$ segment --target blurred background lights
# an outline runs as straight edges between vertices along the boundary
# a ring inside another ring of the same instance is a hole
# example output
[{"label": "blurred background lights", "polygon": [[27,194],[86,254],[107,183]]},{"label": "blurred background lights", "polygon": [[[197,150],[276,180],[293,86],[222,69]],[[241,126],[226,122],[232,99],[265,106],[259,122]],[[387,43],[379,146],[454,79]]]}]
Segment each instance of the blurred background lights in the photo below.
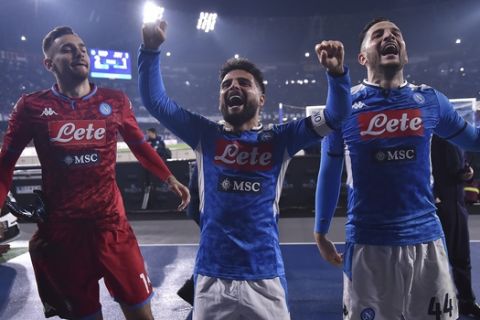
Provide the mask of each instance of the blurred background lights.
[{"label": "blurred background lights", "polygon": [[146,2],[144,6],[143,13],[143,22],[146,23],[150,23],[154,22],[163,18],[164,8],[159,6],[152,2]]},{"label": "blurred background lights", "polygon": [[201,12],[198,19],[197,26],[196,28],[199,30],[202,30],[207,33],[214,30],[217,17],[217,13]]}]

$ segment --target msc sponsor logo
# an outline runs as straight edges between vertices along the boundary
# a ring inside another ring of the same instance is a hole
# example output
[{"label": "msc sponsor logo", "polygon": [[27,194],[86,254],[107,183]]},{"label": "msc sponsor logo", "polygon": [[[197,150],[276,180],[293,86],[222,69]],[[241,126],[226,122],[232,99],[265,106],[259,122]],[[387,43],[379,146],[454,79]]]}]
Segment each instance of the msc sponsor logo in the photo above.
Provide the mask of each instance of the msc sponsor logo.
[{"label": "msc sponsor logo", "polygon": [[68,154],[63,157],[62,161],[65,165],[70,167],[73,166],[86,166],[97,165],[100,161],[100,155],[98,152],[94,151],[93,152],[89,152],[73,154]]},{"label": "msc sponsor logo", "polygon": [[232,168],[244,171],[264,171],[272,169],[273,161],[272,144],[268,143],[249,144],[238,141],[231,141],[220,139],[216,143],[214,161],[217,165],[221,165],[225,167]]},{"label": "msc sponsor logo", "polygon": [[223,192],[228,192],[251,193],[258,193],[262,191],[262,185],[260,180],[248,179],[244,178],[221,175],[219,178],[217,190]]},{"label": "msc sponsor logo", "polygon": [[416,151],[415,147],[398,147],[400,148],[382,149],[378,150],[374,152],[373,157],[376,162],[386,162],[407,161],[411,161],[416,160]]},{"label": "msc sponsor logo", "polygon": [[106,145],[106,122],[103,120],[70,120],[68,121],[50,121],[48,125],[49,127],[49,132],[50,140],[53,144],[58,145]]},{"label": "msc sponsor logo", "polygon": [[361,139],[366,140],[376,138],[387,138],[413,136],[423,136],[424,132],[423,122],[421,116],[421,111],[418,109],[404,109],[402,110],[393,110],[378,112],[367,112],[363,113],[358,116]]}]

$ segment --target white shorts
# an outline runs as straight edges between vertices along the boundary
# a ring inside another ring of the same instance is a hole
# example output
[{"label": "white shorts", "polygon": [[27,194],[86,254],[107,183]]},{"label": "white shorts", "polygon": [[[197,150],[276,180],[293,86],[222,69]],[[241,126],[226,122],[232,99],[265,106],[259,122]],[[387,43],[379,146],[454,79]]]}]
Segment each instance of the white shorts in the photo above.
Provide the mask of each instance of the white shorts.
[{"label": "white shorts", "polygon": [[214,278],[202,275],[198,275],[195,284],[195,292],[193,314],[193,320],[226,320],[289,320],[290,316],[286,300],[286,290],[282,284],[280,278],[267,279],[254,281],[242,280],[231,280]]},{"label": "white shorts", "polygon": [[344,291],[343,295],[344,311],[344,319],[375,320],[433,320],[458,319],[458,312],[456,291],[451,274],[447,255],[442,238],[428,243],[405,246],[378,246],[347,243],[344,257],[345,261],[344,270]]}]

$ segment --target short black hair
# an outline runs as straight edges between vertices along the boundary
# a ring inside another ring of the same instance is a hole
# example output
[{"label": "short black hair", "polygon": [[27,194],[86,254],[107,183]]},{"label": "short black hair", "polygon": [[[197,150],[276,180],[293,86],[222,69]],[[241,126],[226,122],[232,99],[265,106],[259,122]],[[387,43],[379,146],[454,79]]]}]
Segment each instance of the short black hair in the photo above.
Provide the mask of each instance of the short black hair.
[{"label": "short black hair", "polygon": [[52,45],[55,39],[56,39],[62,36],[70,34],[76,34],[71,27],[65,26],[59,26],[57,27],[56,27],[52,30],[43,38],[42,45],[43,52],[45,55]]},{"label": "short black hair", "polygon": [[264,81],[263,74],[257,66],[248,60],[244,58],[231,58],[225,62],[220,71],[220,81],[222,81],[227,74],[231,71],[236,70],[243,70],[251,74],[254,78],[261,90],[264,95],[265,93],[265,86],[263,82]]},{"label": "short black hair", "polygon": [[154,128],[148,128],[146,131],[154,133],[156,133],[156,129]]},{"label": "short black hair", "polygon": [[365,25],[362,31],[359,35],[360,45],[360,50],[361,50],[364,39],[369,29],[374,25],[380,22],[386,21],[390,22],[392,21],[387,18],[383,17],[378,17],[373,19]]}]

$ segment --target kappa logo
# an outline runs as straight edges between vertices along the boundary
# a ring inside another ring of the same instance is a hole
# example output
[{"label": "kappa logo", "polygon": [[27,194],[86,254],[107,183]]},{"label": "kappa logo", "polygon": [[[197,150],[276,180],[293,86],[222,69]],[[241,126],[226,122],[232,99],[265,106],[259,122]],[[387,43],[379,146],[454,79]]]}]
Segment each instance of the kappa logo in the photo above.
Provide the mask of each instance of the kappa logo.
[{"label": "kappa logo", "polygon": [[50,107],[45,107],[43,111],[40,116],[49,116],[58,115],[58,113],[57,113]]},{"label": "kappa logo", "polygon": [[361,109],[365,107],[367,107],[367,105],[361,101],[359,101],[357,102],[352,105],[352,109],[357,110]]}]

